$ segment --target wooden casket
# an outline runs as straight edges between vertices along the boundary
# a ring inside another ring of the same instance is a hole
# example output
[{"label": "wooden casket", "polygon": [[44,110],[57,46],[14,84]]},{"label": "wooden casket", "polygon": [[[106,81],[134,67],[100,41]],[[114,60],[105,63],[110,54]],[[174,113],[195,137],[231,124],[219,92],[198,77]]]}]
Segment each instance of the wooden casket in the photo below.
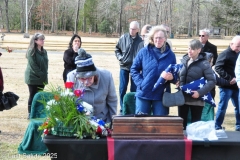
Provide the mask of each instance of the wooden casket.
[{"label": "wooden casket", "polygon": [[123,139],[130,138],[151,139],[182,139],[184,138],[183,125],[183,119],[179,117],[173,116],[163,116],[159,117],[153,116],[148,117],[118,116],[113,116],[112,125],[112,137],[115,138],[125,138]]}]

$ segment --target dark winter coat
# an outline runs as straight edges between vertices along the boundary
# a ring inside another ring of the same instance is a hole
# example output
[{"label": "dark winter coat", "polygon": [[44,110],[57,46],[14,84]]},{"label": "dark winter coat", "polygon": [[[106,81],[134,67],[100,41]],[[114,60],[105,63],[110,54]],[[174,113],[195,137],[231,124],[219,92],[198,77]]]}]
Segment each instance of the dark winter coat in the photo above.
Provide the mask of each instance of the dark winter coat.
[{"label": "dark winter coat", "polygon": [[203,48],[202,47],[201,52],[208,52],[213,54],[213,65],[215,65],[218,55],[217,51],[217,47],[208,41],[207,41]]},{"label": "dark winter coat", "polygon": [[115,55],[119,61],[120,67],[122,69],[127,70],[129,71],[133,62],[133,59],[136,57],[137,53],[138,46],[139,44],[142,40],[138,33],[137,33],[135,38],[133,39],[129,33],[125,33],[127,34],[122,35],[119,40],[115,48]]},{"label": "dark winter coat", "polygon": [[[189,54],[184,55],[181,61],[183,65],[183,66],[179,73],[179,77],[180,81],[179,80],[179,85],[182,86],[191,82],[199,79],[202,77],[204,77],[207,81],[207,82],[203,87],[196,91],[199,93],[199,97],[201,97],[210,92],[215,85],[216,84],[216,80],[213,73],[212,69],[209,62],[207,61],[205,53],[200,53],[197,59],[194,61],[188,66],[188,62],[190,59],[188,55]],[[204,102],[202,100],[193,98],[192,99],[192,95],[184,93],[185,101],[186,104],[194,105],[203,106]]]},{"label": "dark winter coat", "polygon": [[[238,57],[239,54],[234,51],[229,47],[221,53],[219,55],[216,62],[215,66],[215,70],[221,78],[223,78],[228,81],[231,81],[235,76],[236,78],[235,74],[234,70],[235,70],[236,61]],[[222,86],[222,88],[226,88],[231,89],[238,90],[237,84],[232,84],[234,85],[226,86]]]},{"label": "dark winter coat", "polygon": [[64,53],[63,59],[64,63],[63,79],[65,83],[66,82],[67,76],[68,73],[75,69],[76,69],[75,59],[78,55],[77,51],[76,53],[72,48],[67,49]]},{"label": "dark winter coat", "polygon": [[26,70],[25,71],[25,83],[31,85],[41,85],[48,84],[48,58],[47,51],[43,49],[44,50],[40,51],[37,49],[36,49],[34,54],[33,55],[33,50],[29,50],[27,56],[28,61]]}]

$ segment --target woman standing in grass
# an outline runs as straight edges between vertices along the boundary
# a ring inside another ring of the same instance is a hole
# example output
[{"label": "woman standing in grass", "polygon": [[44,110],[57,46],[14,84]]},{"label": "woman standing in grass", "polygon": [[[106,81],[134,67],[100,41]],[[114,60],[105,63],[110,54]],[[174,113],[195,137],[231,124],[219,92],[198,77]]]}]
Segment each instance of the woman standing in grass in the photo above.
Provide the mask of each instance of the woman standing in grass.
[{"label": "woman standing in grass", "polygon": [[37,33],[31,38],[30,43],[27,52],[26,57],[28,61],[26,70],[25,71],[25,82],[28,86],[29,91],[28,108],[28,120],[31,112],[31,106],[34,95],[40,90],[42,90],[44,87],[48,82],[48,58],[47,51],[43,48],[44,44],[45,37],[42,33]]}]

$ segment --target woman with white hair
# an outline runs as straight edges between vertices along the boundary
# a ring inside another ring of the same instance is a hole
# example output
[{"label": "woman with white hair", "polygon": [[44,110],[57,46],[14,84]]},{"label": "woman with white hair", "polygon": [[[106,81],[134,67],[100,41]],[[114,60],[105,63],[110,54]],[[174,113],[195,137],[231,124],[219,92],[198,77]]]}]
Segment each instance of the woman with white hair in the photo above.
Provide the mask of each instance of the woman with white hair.
[{"label": "woman with white hair", "polygon": [[148,38],[148,45],[140,50],[137,55],[133,62],[130,72],[135,84],[136,84],[137,88],[135,96],[136,96],[136,108],[135,113],[137,114],[140,112],[150,114],[152,111],[153,115],[168,115],[169,109],[163,106],[162,101],[163,94],[166,89],[170,89],[170,82],[173,78],[172,74],[168,73],[161,76],[165,79],[169,81],[162,85],[153,91],[152,90],[160,75],[170,64],[176,64],[176,59],[175,55],[170,48],[169,44],[167,42],[167,34],[165,28],[159,26],[155,26],[150,30]]}]

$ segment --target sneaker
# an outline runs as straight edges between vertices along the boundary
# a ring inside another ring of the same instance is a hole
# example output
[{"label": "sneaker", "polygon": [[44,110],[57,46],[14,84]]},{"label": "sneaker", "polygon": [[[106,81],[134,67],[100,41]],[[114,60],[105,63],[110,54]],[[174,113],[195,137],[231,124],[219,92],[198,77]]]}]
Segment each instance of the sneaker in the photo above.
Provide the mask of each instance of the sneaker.
[{"label": "sneaker", "polygon": [[238,129],[235,129],[235,131],[240,131],[240,128],[236,128]]},{"label": "sneaker", "polygon": [[215,130],[225,130],[225,127],[216,127]]}]

